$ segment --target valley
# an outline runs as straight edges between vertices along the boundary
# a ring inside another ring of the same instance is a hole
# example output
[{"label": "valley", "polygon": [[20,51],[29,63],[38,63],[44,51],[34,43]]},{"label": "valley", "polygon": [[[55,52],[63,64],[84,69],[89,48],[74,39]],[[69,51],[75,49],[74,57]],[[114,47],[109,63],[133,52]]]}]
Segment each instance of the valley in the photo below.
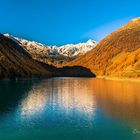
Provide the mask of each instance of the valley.
[{"label": "valley", "polygon": [[92,76],[113,78],[138,79],[140,78],[140,18],[133,19],[127,24],[112,33],[99,42],[97,43],[93,40],[89,40],[85,43],[71,44],[60,46],[53,46],[45,45],[38,43],[34,41],[30,41],[13,36],[9,34],[1,34],[0,39],[0,73],[1,77],[10,77],[19,76],[23,77],[34,76],[45,76],[49,77],[56,76],[85,76],[89,77]]}]

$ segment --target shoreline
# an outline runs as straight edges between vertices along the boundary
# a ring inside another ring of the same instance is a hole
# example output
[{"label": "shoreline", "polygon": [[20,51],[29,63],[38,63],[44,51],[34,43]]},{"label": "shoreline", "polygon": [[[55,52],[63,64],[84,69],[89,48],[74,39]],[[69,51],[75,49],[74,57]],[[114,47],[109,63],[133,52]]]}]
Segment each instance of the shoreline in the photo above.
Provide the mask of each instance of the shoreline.
[{"label": "shoreline", "polygon": [[122,81],[135,82],[140,82],[140,78],[125,78],[113,77],[101,76],[97,76],[96,78],[108,80],[118,81]]}]

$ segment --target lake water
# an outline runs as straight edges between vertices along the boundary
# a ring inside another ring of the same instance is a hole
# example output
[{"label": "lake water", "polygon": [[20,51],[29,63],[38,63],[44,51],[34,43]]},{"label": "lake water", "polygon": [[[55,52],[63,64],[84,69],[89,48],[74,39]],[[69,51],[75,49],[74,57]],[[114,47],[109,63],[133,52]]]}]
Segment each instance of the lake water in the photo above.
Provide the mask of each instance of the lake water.
[{"label": "lake water", "polygon": [[10,81],[6,80],[0,81],[0,140],[94,140],[140,140],[140,83],[134,82],[112,81],[100,79],[88,78],[51,78],[53,79],[39,80],[28,80]]}]

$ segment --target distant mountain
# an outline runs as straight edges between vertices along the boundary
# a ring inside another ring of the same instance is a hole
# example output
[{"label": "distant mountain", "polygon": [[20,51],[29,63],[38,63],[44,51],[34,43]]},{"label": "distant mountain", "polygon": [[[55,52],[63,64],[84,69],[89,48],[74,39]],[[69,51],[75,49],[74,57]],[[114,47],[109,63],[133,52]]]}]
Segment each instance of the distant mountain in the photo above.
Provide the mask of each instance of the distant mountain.
[{"label": "distant mountain", "polygon": [[82,55],[83,55],[87,52],[94,48],[96,44],[96,42],[92,40],[88,40],[87,42],[83,43],[73,44],[69,44],[62,46],[47,46],[40,43],[38,43],[34,41],[30,41],[16,37],[13,36],[9,34],[3,34],[7,37],[11,39],[20,45],[21,45],[31,54],[33,58],[39,61],[49,64],[53,64],[59,62],[68,61],[72,60],[76,57]]},{"label": "distant mountain", "polygon": [[[96,45],[96,42],[91,40],[85,43],[73,44],[66,45],[58,47],[56,46],[46,46],[39,43],[33,41],[29,41],[12,36],[8,34],[0,35],[0,76],[10,76],[21,75],[19,76],[35,75],[70,76],[94,76],[95,73],[96,76],[132,78],[140,78],[140,18],[135,18],[127,24],[116,31],[112,33],[106,37]],[[56,66],[63,66],[63,68],[58,68],[48,65],[49,64]],[[59,62],[62,65],[58,65]]]},{"label": "distant mountain", "polygon": [[131,77],[136,78],[140,78],[140,18],[136,18],[132,20],[127,24],[116,31],[110,34],[97,44],[95,48],[88,52],[83,56],[80,57],[69,63],[66,64],[70,66],[77,65],[83,66],[90,69],[90,70],[98,76],[102,76],[119,77],[125,77],[129,78]]},{"label": "distant mountain", "polygon": [[1,34],[0,35],[0,78],[8,78],[25,77],[32,77],[36,76],[40,77],[41,76],[45,76],[47,77],[52,75],[52,73],[48,70],[40,63],[32,59],[31,55],[24,49],[14,41],[8,38]]},{"label": "distant mountain", "polygon": [[[63,76],[77,76],[75,77],[81,76],[92,77],[96,75],[92,74],[90,70],[81,66],[67,67],[61,68],[57,68],[55,67],[42,62],[39,62],[39,59],[34,59],[31,53],[27,49],[27,48],[20,43],[19,42],[19,41],[14,38],[10,37],[9,36],[0,34],[0,79],[3,78],[19,78],[40,77],[44,77]],[[36,51],[34,50],[37,54],[41,56],[42,55],[42,51],[39,51],[38,46]]]}]

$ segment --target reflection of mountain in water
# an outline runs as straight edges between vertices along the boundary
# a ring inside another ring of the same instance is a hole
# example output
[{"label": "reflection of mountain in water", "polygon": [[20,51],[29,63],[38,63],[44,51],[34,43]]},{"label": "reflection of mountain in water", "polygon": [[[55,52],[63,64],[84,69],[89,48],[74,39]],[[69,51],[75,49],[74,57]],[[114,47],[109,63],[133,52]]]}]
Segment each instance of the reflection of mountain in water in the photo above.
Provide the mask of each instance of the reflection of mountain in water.
[{"label": "reflection of mountain in water", "polygon": [[114,118],[119,118],[126,121],[133,123],[135,124],[133,125],[139,125],[140,119],[140,88],[139,83],[134,82],[116,81],[99,80],[95,80],[97,81],[92,83],[96,86],[94,86],[94,89],[96,93],[96,98],[97,104],[105,113]]},{"label": "reflection of mountain in water", "polygon": [[29,91],[32,85],[33,85],[33,81],[29,80],[17,81],[2,81],[4,80],[0,81],[0,114],[3,114],[12,110],[14,110],[22,98],[23,95],[27,93],[28,93],[28,89]]},{"label": "reflection of mountain in water", "polygon": [[54,117],[57,123],[56,117],[64,117],[60,119],[63,119],[72,116],[76,116],[77,119],[82,116],[82,119],[90,117],[88,121],[93,120],[94,116],[98,115],[96,111],[101,109],[104,115],[114,118],[129,122],[135,126],[139,126],[140,116],[140,90],[139,83],[131,82],[126,82],[112,81],[100,79],[88,78],[53,78],[45,80],[39,81],[34,81],[29,80],[23,81],[0,81],[0,91],[1,95],[0,100],[0,114],[5,114],[9,112],[13,114],[16,109],[16,114],[17,118],[27,119],[30,118],[34,119],[33,117],[45,118],[44,122],[49,121],[48,117],[51,117],[52,122]]},{"label": "reflection of mountain in water", "polygon": [[45,81],[43,81],[37,85],[33,86],[31,90],[28,93],[27,97],[22,101],[21,106],[21,115],[26,116],[37,115],[35,114],[40,113],[47,110],[47,111],[50,110],[54,111],[54,112],[59,110],[61,114],[62,113],[70,113],[74,110],[77,111],[81,113],[87,114],[89,115],[93,113],[95,109],[94,108],[95,104],[94,99],[94,95],[90,85],[89,87],[89,82],[87,82],[92,80],[90,79],[78,79],[56,78],[52,78],[54,79],[49,79]]},{"label": "reflection of mountain in water", "polygon": [[36,115],[36,113],[40,113],[38,112],[43,111],[46,105],[47,101],[48,87],[45,85],[47,84],[45,84],[41,82],[41,83],[38,84],[33,86],[30,91],[29,91],[27,95],[22,101],[19,107],[21,108],[21,115],[25,116],[28,115]]}]

